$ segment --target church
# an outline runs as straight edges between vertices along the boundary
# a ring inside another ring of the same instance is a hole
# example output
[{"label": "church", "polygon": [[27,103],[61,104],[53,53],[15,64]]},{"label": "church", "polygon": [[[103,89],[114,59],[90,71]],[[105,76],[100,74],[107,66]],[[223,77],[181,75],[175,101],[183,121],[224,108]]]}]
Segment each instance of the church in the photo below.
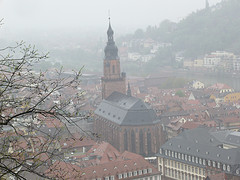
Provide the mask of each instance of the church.
[{"label": "church", "polygon": [[132,96],[131,93],[130,84],[126,89],[126,73],[121,72],[120,61],[118,54],[118,50],[113,37],[114,33],[109,20],[109,26],[107,33],[108,40],[104,51],[105,55],[103,63],[103,77],[101,78],[102,88],[102,101],[95,111],[94,132],[99,135],[101,140],[108,142],[111,144],[121,152],[128,151],[146,156],[151,156],[158,152],[160,147],[164,143],[164,139],[161,122],[157,117],[155,111],[147,104],[142,101],[142,100]]}]

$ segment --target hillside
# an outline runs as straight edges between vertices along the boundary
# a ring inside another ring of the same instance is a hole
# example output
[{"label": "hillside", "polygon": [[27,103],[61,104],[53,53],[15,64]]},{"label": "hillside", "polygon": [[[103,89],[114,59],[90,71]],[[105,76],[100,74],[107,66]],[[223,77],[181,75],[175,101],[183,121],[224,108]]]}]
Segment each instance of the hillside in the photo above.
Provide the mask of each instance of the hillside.
[{"label": "hillside", "polygon": [[200,57],[209,52],[219,50],[224,50],[240,54],[240,0],[225,0],[218,4],[209,8],[204,9],[193,13],[188,16],[182,20],[178,23],[174,23],[167,20],[163,22],[157,27],[148,27],[144,33],[139,33],[139,30],[135,32],[134,36],[141,36],[145,38],[151,38],[158,41],[167,42],[171,42],[173,46],[172,46],[171,50],[173,54],[178,52],[182,52],[185,57],[190,58],[195,58]]}]

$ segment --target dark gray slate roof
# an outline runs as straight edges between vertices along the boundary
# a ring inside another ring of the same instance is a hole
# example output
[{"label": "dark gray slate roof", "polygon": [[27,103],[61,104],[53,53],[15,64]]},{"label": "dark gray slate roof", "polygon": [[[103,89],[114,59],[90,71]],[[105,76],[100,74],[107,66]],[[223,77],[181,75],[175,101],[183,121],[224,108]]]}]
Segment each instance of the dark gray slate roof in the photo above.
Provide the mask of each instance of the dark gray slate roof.
[{"label": "dark gray slate roof", "polygon": [[[197,157],[208,160],[219,162],[226,164],[235,166],[239,166],[240,164],[240,148],[228,149],[224,149],[220,146],[224,143],[218,140],[220,139],[215,138],[207,128],[200,127],[195,129],[185,131],[176,137],[173,138],[166,142],[161,148],[163,151],[168,150],[188,155]],[[163,156],[164,156],[164,153],[158,155]]]},{"label": "dark gray slate roof", "polygon": [[232,145],[238,147],[240,147],[240,132],[231,131],[227,130],[228,131],[222,131],[212,132],[212,135],[218,139],[218,140],[223,142],[225,144]]},{"label": "dark gray slate roof", "polygon": [[113,92],[107,99],[103,100],[95,111],[95,114],[120,125],[149,125],[153,124],[158,121],[157,120],[155,111],[148,105],[142,101],[142,100],[135,97],[129,96],[126,95],[119,92]]}]

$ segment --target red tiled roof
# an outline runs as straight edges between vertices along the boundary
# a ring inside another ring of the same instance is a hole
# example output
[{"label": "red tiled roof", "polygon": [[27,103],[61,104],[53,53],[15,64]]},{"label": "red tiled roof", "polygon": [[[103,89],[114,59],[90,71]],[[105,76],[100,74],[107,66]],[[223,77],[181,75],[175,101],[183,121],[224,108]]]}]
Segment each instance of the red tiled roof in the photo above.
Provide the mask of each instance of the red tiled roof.
[{"label": "red tiled roof", "polygon": [[187,129],[192,129],[196,128],[200,125],[202,124],[198,122],[189,121],[185,123],[184,123],[182,127],[182,128]]},{"label": "red tiled roof", "polygon": [[51,168],[50,168],[46,171],[46,175],[60,177],[63,179],[73,180],[76,179],[96,179],[100,177],[101,178],[109,176],[115,176],[115,179],[117,179],[117,175],[120,174],[151,168],[153,173],[149,173],[136,176],[135,177],[145,176],[151,174],[158,174],[158,173],[157,169],[142,157],[141,158],[137,158],[125,160],[121,160],[106,163],[88,167],[84,168],[82,168],[76,165],[64,162],[62,162],[58,161],[53,164]]},{"label": "red tiled roof", "polygon": [[217,90],[226,89],[233,89],[231,87],[225,84],[219,83],[217,83],[207,88]]}]

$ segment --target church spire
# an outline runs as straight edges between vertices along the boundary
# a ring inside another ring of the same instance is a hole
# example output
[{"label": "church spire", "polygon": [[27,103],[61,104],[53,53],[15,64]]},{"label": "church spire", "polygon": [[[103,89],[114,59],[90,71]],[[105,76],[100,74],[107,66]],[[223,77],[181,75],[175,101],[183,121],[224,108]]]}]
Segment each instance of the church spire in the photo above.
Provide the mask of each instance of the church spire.
[{"label": "church spire", "polygon": [[106,45],[104,52],[105,50],[105,59],[108,60],[119,59],[118,54],[118,49],[115,44],[113,36],[114,32],[111,26],[110,17],[109,18],[109,26],[107,32],[108,39],[107,46]]},{"label": "church spire", "polygon": [[132,96],[131,92],[130,83],[128,81],[128,83],[127,96],[131,97]]},{"label": "church spire", "polygon": [[109,42],[113,43],[114,42],[113,37],[114,31],[113,31],[111,26],[110,17],[109,18],[109,27],[107,32],[108,38],[108,43],[111,43]]}]

